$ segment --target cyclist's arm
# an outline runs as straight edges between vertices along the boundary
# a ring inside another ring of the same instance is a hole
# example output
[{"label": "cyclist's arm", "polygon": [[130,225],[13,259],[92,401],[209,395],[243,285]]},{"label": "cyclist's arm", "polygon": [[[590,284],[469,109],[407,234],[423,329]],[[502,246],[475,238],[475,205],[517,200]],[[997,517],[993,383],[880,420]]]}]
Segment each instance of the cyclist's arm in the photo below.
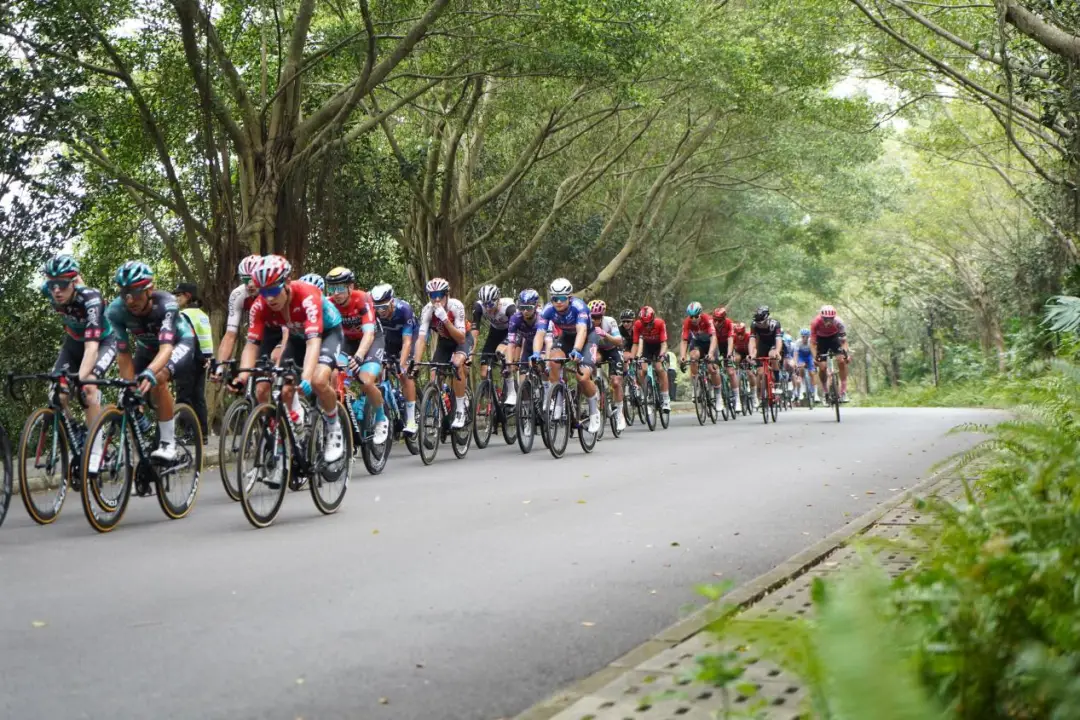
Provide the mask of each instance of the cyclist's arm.
[{"label": "cyclist's arm", "polygon": [[718,347],[718,337],[714,331],[710,336],[710,340],[709,357],[712,358],[717,355]]},{"label": "cyclist's arm", "polygon": [[238,334],[237,330],[228,329],[222,337],[218,347],[217,360],[219,363],[228,361],[234,352],[236,339]]},{"label": "cyclist's arm", "polygon": [[685,338],[681,340],[680,345],[679,359],[680,363],[685,362],[686,360],[688,348],[688,342]]},{"label": "cyclist's arm", "polygon": [[117,352],[117,364],[120,377],[125,380],[129,381],[134,380],[135,375],[134,368],[134,364],[132,356],[129,350],[125,349]]},{"label": "cyclist's arm", "polygon": [[[464,328],[458,328],[456,319],[454,324],[443,323],[445,328],[446,326],[448,332],[453,340],[459,344],[464,343],[465,342],[466,334]],[[477,336],[479,331],[475,331]]]},{"label": "cyclist's arm", "polygon": [[583,350],[589,334],[589,326],[578,322],[574,347],[579,353]]},{"label": "cyclist's arm", "polygon": [[170,343],[161,343],[157,352],[153,359],[150,363],[147,368],[156,375],[165,368],[173,352],[174,345]]}]

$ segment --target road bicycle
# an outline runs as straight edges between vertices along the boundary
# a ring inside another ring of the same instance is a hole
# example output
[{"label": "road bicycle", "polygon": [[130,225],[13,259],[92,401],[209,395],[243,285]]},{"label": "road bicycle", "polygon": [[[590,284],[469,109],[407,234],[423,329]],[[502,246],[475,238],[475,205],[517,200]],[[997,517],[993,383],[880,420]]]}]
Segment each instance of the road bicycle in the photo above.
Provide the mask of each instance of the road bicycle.
[{"label": "road bicycle", "polygon": [[[629,396],[634,410],[651,432],[655,430],[660,404],[658,387],[653,372],[652,363],[646,363],[640,358],[635,357],[631,362],[631,373],[633,377],[633,381],[624,398]],[[643,384],[638,378],[644,366],[645,382]]]},{"label": "road bicycle", "polygon": [[459,459],[465,459],[472,441],[470,403],[469,390],[466,386],[466,424],[460,428],[452,428],[452,419],[455,413],[456,401],[450,379],[458,371],[452,363],[420,362],[413,365],[414,371],[426,367],[431,369],[431,377],[421,393],[418,410],[418,441],[421,459],[425,465],[430,465],[434,460],[440,445],[449,439],[455,456]]},{"label": "road bicycle", "polygon": [[[163,461],[150,456],[159,443],[160,426],[148,418],[149,399],[138,391],[140,380],[86,380],[80,384],[119,389],[117,405],[105,405],[87,434],[82,464],[82,493],[84,512],[91,527],[102,533],[112,531],[122,519],[133,491],[139,497],[156,496],[160,507],[167,517],[174,520],[186,517],[194,506],[199,488],[203,462],[202,430],[194,411],[188,404],[175,403],[173,414],[176,456],[172,461]],[[101,448],[101,458],[96,467],[90,461],[90,448]]]},{"label": "road bicycle", "polygon": [[[601,440],[606,432],[605,425],[610,425],[613,437],[617,438],[621,436],[622,432],[619,428],[617,418],[619,413],[623,412],[621,405],[612,398],[612,387],[608,375],[599,364],[596,368],[596,375],[595,379],[600,395],[600,406],[602,410],[604,421],[596,439]],[[624,398],[625,396],[625,383],[624,385]]]},{"label": "road bicycle", "polygon": [[[710,359],[699,359],[697,372],[691,381],[692,397],[696,416],[700,425],[704,425],[707,418],[714,424],[717,422],[718,412],[716,401],[716,395],[708,377],[708,366],[718,364]],[[724,416],[725,421],[727,411],[726,407],[721,407],[719,410]]]},{"label": "road bicycle", "polygon": [[724,358],[718,362],[721,381],[721,388],[722,416],[725,421],[732,420],[737,417],[736,409],[735,396],[727,369],[733,366],[731,358]]},{"label": "road bicycle", "polygon": [[527,454],[531,451],[538,427],[545,446],[549,446],[549,441],[544,413],[544,377],[541,372],[541,365],[537,363],[522,362],[526,372],[520,383],[518,394],[518,401],[515,409],[518,445],[522,453]]},{"label": "road bicycle", "polygon": [[[244,428],[237,461],[237,476],[240,482],[242,507],[246,518],[256,528],[267,528],[279,514],[288,487],[299,487],[292,479],[299,478],[307,482],[315,506],[324,516],[338,511],[346,492],[350,477],[353,449],[351,432],[343,432],[344,451],[340,459],[330,463],[325,460],[328,423],[322,412],[312,408],[301,422],[294,421],[284,399],[284,388],[289,384],[296,392],[301,370],[291,358],[281,366],[255,372],[257,383],[270,382],[270,399],[252,409]],[[347,409],[338,401],[337,414],[338,422],[348,423]]]},{"label": "road bicycle", "polygon": [[759,401],[764,423],[768,424],[770,417],[775,424],[778,414],[779,402],[774,393],[775,388],[773,374],[768,357],[756,359],[759,369],[758,381]]},{"label": "road bicycle", "polygon": [[645,422],[643,397],[644,393],[637,378],[639,362],[636,358],[632,358],[628,361],[624,361],[623,376],[624,387],[622,409],[628,427],[632,427],[637,420]]},{"label": "road bicycle", "polygon": [[[516,364],[507,362],[501,352],[481,354],[481,365],[488,369],[487,376],[479,384],[474,395],[475,401],[472,408],[472,418],[473,436],[477,447],[481,449],[486,448],[493,433],[501,430],[505,443],[512,446],[517,440],[518,429],[516,412],[504,404],[509,390],[511,370]],[[500,365],[500,379],[497,383],[493,378],[492,370],[494,365]]]},{"label": "road bicycle", "polygon": [[737,378],[739,382],[742,414],[745,416],[750,416],[755,412],[756,406],[756,401],[753,383],[751,381],[751,372],[755,372],[747,359],[739,363],[737,371]]},{"label": "road bicycle", "polygon": [[577,361],[570,358],[549,358],[546,362],[562,364],[563,369],[558,382],[552,383],[551,393],[544,406],[544,414],[547,431],[548,446],[551,453],[557,459],[564,455],[570,436],[576,433],[582,448],[587,453],[591,453],[596,444],[597,434],[591,433],[587,430],[589,416],[588,401],[580,391],[575,372],[575,383],[572,388],[566,379],[568,365],[578,369],[582,366]]},{"label": "road bicycle", "polygon": [[274,366],[265,356],[252,368],[237,368],[238,363],[235,359],[219,363],[215,367],[223,367],[222,385],[226,386],[231,385],[234,378],[243,373],[249,373],[241,395],[230,404],[222,420],[218,457],[220,475],[227,497],[239,503],[241,494],[235,465],[240,446],[242,432],[252,409],[259,403],[255,393],[256,382],[254,373],[264,373]]},{"label": "road bicycle", "polygon": [[808,409],[813,409],[815,404],[815,386],[811,381],[812,375],[808,367],[804,365],[799,370],[801,377],[801,389]]},{"label": "road bicycle", "polygon": [[818,358],[818,362],[826,361],[826,370],[825,403],[834,407],[835,413],[836,421],[840,423],[841,415],[840,409],[841,403],[841,397],[836,360],[837,353],[830,350],[825,358]]},{"label": "road bicycle", "polygon": [[343,391],[339,398],[347,409],[352,449],[360,451],[362,461],[370,475],[378,475],[385,469],[393,444],[403,430],[403,397],[392,384],[390,377],[397,377],[392,373],[386,373],[378,385],[382,400],[382,408],[388,423],[388,431],[386,439],[381,443],[376,443],[374,437],[377,412],[367,412],[366,403],[367,399],[363,391],[364,382],[357,373],[353,373],[349,390]]}]

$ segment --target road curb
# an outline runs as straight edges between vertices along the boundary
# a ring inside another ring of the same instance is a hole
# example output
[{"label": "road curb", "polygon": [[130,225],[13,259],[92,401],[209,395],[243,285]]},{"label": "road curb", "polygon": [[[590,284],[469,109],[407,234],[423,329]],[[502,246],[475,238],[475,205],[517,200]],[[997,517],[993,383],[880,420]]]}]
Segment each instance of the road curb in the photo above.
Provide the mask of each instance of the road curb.
[{"label": "road curb", "polygon": [[718,603],[711,603],[694,611],[685,618],[671,625],[609,664],[567,688],[514,716],[513,720],[548,720],[586,696],[593,693],[649,659],[685,641],[704,630],[716,617],[720,606],[728,607],[733,605],[742,610],[752,605],[769,593],[806,573],[854,537],[863,534],[887,514],[912,498],[949,480],[948,473],[956,464],[951,461],[947,466],[864,514],[767,572],[737,587],[722,597]]}]

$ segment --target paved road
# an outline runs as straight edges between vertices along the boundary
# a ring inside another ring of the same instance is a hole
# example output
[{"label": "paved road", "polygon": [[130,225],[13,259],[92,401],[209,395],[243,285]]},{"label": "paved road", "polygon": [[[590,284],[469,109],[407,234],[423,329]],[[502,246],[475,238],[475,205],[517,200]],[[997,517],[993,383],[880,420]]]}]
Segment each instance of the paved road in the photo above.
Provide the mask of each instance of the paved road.
[{"label": "paved road", "polygon": [[252,530],[209,472],[194,514],[184,521],[167,522],[153,500],[135,500],[119,530],[105,537],[94,534],[73,502],[53,527],[33,527],[17,505],[0,531],[0,718],[69,718],[374,718],[491,720],[513,714],[610,661],[680,617],[696,583],[748,579],[771,568],[920,478],[930,465],[973,441],[942,433],[960,422],[995,418],[987,411],[850,409],[839,426],[823,410],[788,412],[767,428],[758,419],[701,428],[690,415],[678,415],[667,432],[632,429],[618,441],[605,440],[590,457],[574,445],[561,462],[537,450],[527,458],[500,443],[457,462],[446,447],[432,468],[399,454],[382,477],[355,480],[338,516],[318,516],[307,493],[290,495],[277,524],[265,531]]}]

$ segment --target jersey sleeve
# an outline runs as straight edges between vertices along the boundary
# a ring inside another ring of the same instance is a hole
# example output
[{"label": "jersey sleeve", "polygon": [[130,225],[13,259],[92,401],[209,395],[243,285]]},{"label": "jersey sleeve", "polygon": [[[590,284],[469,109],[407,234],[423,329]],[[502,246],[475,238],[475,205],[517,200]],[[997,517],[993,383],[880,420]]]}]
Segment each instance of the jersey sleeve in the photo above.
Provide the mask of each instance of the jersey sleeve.
[{"label": "jersey sleeve", "polygon": [[690,323],[691,319],[687,317],[683,319],[682,328],[682,341],[689,341],[690,335]]},{"label": "jersey sleeve", "polygon": [[[294,289],[294,293],[301,293],[300,304],[304,314],[304,332],[305,340],[309,340],[322,335],[324,324],[323,311],[320,293],[314,286],[307,286],[301,291]],[[314,291],[310,293],[309,288]]]},{"label": "jersey sleeve", "polygon": [[228,301],[228,312],[226,326],[226,332],[238,332],[240,324],[242,320],[245,301],[247,293],[245,285],[241,285],[234,289],[230,294]]},{"label": "jersey sleeve", "polygon": [[663,343],[668,341],[668,337],[666,327],[666,322],[662,319],[658,318],[654,321],[659,324],[659,342]]},{"label": "jersey sleeve", "polygon": [[163,306],[163,315],[158,334],[158,342],[162,345],[172,345],[176,343],[177,336],[181,334],[178,326],[179,318],[179,306],[175,298],[171,295],[166,295],[161,298]]},{"label": "jersey sleeve", "polygon": [[112,327],[116,333],[118,350],[124,352],[128,351],[129,339],[125,319],[126,313],[124,308],[122,299],[118,297],[108,306],[105,312],[106,317]]},{"label": "jersey sleeve", "polygon": [[448,300],[447,309],[453,316],[455,326],[459,331],[463,333],[467,332],[466,326],[465,309],[463,303],[459,300],[452,298]]},{"label": "jersey sleeve", "polygon": [[506,344],[511,345],[516,344],[517,338],[517,332],[523,319],[523,315],[516,313],[511,315],[508,322]]},{"label": "jersey sleeve", "polygon": [[583,301],[578,298],[574,298],[572,301],[572,306],[576,315],[576,325],[588,327],[591,325],[591,317],[588,308]]},{"label": "jersey sleeve", "polygon": [[712,320],[712,318],[706,315],[703,315],[703,321],[708,334],[710,337],[718,335],[717,334],[716,328]]},{"label": "jersey sleeve", "polygon": [[620,328],[614,318],[605,316],[601,323],[603,328],[611,338],[621,340],[622,338]]},{"label": "jersey sleeve", "polygon": [[431,322],[433,314],[433,305],[429,302],[422,308],[418,331],[418,335],[425,338],[430,334],[431,326]]},{"label": "jersey sleeve", "polygon": [[84,331],[84,341],[98,341],[101,337],[103,329],[103,313],[104,309],[102,297],[99,291],[95,289],[86,288],[82,290],[84,301],[84,305],[86,309],[86,323]]},{"label": "jersey sleeve", "polygon": [[810,328],[811,333],[810,338],[810,343],[816,344],[818,337],[818,332],[820,325],[820,316],[821,315],[817,316],[811,321]]},{"label": "jersey sleeve", "polygon": [[416,333],[417,327],[417,322],[414,313],[410,304],[401,300],[398,309],[401,313],[402,321],[402,337],[408,336],[412,336]]},{"label": "jersey sleeve", "polygon": [[473,306],[472,317],[473,329],[479,331],[484,312],[481,302],[477,301]]},{"label": "jersey sleeve", "polygon": [[358,314],[361,320],[361,327],[364,333],[375,331],[377,319],[375,315],[374,306],[369,293],[362,291],[361,290],[359,300],[360,305]]},{"label": "jersey sleeve", "polygon": [[837,330],[836,336],[842,339],[846,339],[846,326],[840,318],[836,318],[835,323]]},{"label": "jersey sleeve", "polygon": [[632,342],[635,346],[639,341],[642,328],[643,327],[640,319],[634,321],[633,327]]},{"label": "jersey sleeve", "polygon": [[543,308],[537,316],[536,324],[537,332],[546,333],[550,332],[550,321],[554,318],[555,312],[554,306],[548,302]]},{"label": "jersey sleeve", "polygon": [[254,301],[249,310],[248,329],[247,338],[248,342],[253,343],[261,342],[265,331],[265,304],[263,299],[260,297]]}]

